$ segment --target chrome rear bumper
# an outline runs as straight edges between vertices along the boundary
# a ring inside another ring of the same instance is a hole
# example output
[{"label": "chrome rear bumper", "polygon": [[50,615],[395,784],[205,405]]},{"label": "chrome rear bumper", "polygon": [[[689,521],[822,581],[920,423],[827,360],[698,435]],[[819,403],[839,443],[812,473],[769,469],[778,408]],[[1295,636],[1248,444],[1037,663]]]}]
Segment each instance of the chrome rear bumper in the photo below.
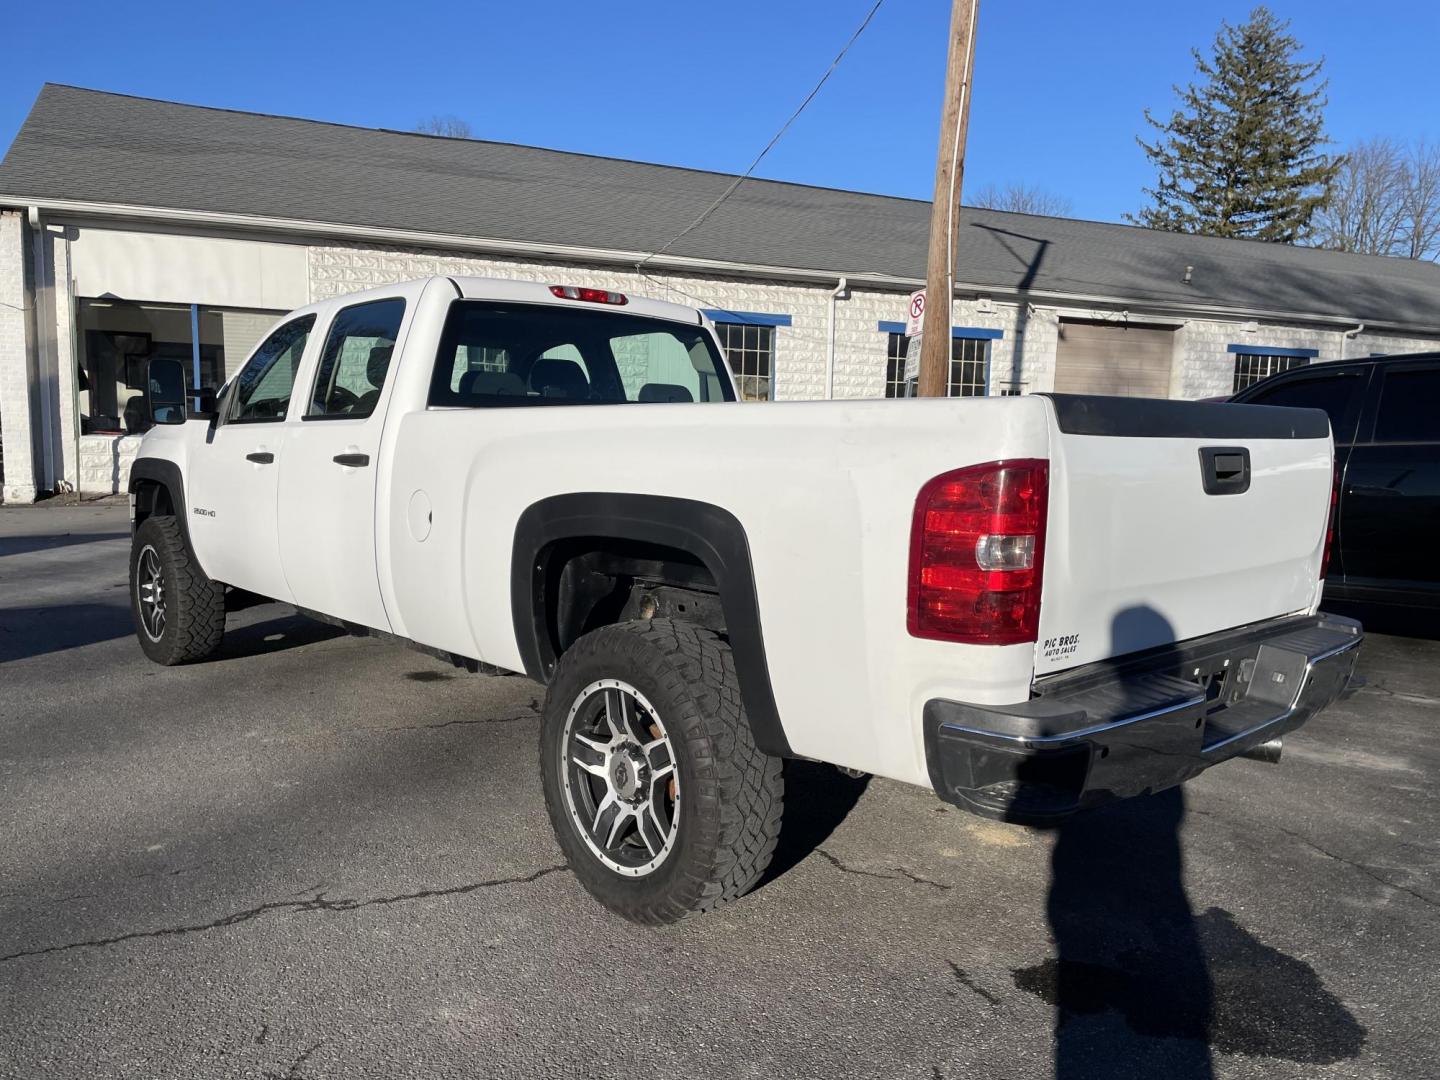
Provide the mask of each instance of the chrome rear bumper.
[{"label": "chrome rear bumper", "polygon": [[988,707],[937,699],[926,703],[924,718],[927,759],[932,785],[942,798],[987,817],[1027,824],[1046,824],[1088,807],[1173,786],[1216,764],[1293,730],[1340,697],[1350,682],[1363,634],[1359,622],[1325,614],[1288,618],[1200,638],[1134,657],[1091,665],[1042,681],[1029,701],[1012,706]]}]

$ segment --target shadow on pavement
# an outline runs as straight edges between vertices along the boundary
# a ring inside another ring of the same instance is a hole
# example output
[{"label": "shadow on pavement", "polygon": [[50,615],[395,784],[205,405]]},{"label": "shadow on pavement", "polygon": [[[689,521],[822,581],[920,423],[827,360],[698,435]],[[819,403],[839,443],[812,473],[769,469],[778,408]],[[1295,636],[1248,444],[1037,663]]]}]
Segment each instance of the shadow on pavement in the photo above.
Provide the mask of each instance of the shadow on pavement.
[{"label": "shadow on pavement", "polygon": [[215,654],[201,664],[213,663],[276,652],[346,636],[343,629],[292,613],[288,613],[244,626],[228,626],[222,644]]},{"label": "shadow on pavement", "polygon": [[108,533],[75,533],[22,536],[12,536],[0,538],[0,557],[10,556],[99,542],[129,539],[130,535],[128,531]]},{"label": "shadow on pavement", "polygon": [[[0,609],[0,664],[69,650],[131,636],[134,632],[130,608],[117,604],[83,603]],[[229,625],[220,649],[204,664],[280,651],[344,636],[345,631],[295,614],[286,614],[245,626]]]},{"label": "shadow on pavement", "polygon": [[129,608],[115,604],[79,603],[73,604],[7,608],[0,609],[0,664],[82,647],[126,636],[133,632]]},{"label": "shadow on pavement", "polygon": [[[1056,1080],[1164,1076],[1169,1080],[1209,1080],[1214,1074],[1211,1050],[1311,1064],[1329,1064],[1358,1056],[1367,1033],[1309,965],[1259,941],[1222,908],[1210,908],[1197,917],[1185,889],[1181,829],[1187,804],[1181,787],[1174,787],[1064,819],[1056,830],[1047,912],[1056,946],[1055,957],[1013,971],[1015,985],[1054,1006]],[[1174,639],[1168,622],[1158,612],[1143,606],[1120,612],[1112,626],[1113,655]]]},{"label": "shadow on pavement", "polygon": [[762,888],[781,877],[822,845],[856,805],[869,783],[869,777],[850,777],[831,766],[809,761],[788,759],[784,763],[785,809],[775,854],[757,889]]}]

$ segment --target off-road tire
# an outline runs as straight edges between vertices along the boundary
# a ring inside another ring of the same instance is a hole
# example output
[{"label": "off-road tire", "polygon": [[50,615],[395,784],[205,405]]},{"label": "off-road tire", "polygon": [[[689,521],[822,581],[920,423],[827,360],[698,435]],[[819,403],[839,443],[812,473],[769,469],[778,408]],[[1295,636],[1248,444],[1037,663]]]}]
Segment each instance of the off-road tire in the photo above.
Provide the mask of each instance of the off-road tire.
[{"label": "off-road tire", "polygon": [[[713,633],[680,621],[652,620],[609,625],[586,634],[561,656],[546,695],[540,743],[544,797],[557,840],[579,882],[605,907],[631,921],[645,925],[667,924],[737,898],[754,886],[770,862],[778,839],[783,805],[782,761],[757,749],[743,707],[730,646]],[[569,712],[584,688],[601,679],[621,679],[638,689],[654,707],[669,736],[679,776],[681,800],[674,845],[665,861],[644,877],[626,877],[600,862],[583,839],[564,802],[561,745]]]},{"label": "off-road tire", "polygon": [[[146,657],[159,664],[168,666],[205,659],[220,646],[225,626],[225,588],[205,575],[189,552],[175,518],[167,515],[153,515],[146,518],[135,531],[129,565],[130,601],[137,639]],[[153,551],[158,560],[164,588],[165,618],[159,637],[151,635],[142,612],[141,587],[141,564],[147,550]]]}]

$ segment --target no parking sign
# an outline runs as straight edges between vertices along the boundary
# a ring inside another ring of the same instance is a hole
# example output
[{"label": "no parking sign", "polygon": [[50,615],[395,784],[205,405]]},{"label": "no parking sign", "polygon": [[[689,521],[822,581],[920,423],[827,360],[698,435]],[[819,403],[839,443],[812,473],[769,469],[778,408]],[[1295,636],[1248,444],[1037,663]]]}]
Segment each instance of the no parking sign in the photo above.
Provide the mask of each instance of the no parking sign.
[{"label": "no parking sign", "polygon": [[908,316],[906,334],[913,337],[921,332],[924,312],[926,294],[924,289],[915,292],[910,295],[907,310]]}]

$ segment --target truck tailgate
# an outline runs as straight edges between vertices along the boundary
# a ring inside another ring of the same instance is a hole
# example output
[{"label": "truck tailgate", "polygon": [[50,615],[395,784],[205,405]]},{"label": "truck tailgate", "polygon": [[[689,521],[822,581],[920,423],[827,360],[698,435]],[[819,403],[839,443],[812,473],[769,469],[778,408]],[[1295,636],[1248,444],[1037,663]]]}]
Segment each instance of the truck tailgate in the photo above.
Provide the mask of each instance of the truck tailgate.
[{"label": "truck tailgate", "polygon": [[1053,395],[1050,459],[1050,501],[1035,669],[1038,676],[1292,613],[1314,610],[1319,598],[1319,576],[1333,481],[1333,452],[1327,416],[1321,411],[1214,403]]}]

